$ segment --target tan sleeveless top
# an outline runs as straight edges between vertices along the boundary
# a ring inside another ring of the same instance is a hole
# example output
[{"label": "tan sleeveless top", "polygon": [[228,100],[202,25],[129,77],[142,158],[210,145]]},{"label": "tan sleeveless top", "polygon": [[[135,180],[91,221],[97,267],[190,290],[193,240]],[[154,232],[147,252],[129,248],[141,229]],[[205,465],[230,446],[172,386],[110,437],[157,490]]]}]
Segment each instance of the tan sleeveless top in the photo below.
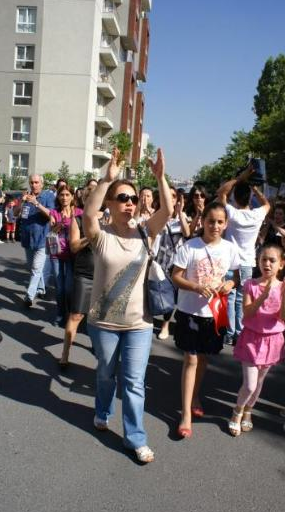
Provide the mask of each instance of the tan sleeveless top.
[{"label": "tan sleeveless top", "polygon": [[144,284],[148,259],[148,255],[138,230],[134,230],[133,237],[126,239],[117,236],[112,225],[101,226],[101,230],[92,243],[94,254],[94,272],[93,285],[88,322],[98,327],[113,330],[133,330],[150,328],[152,324],[152,318],[149,313],[145,299]]}]

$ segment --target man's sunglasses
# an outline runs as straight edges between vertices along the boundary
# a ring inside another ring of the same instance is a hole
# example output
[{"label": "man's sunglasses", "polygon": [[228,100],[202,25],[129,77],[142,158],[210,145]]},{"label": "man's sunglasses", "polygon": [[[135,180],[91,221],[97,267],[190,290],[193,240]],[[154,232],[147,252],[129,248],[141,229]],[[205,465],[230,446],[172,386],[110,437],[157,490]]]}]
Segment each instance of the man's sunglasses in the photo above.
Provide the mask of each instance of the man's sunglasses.
[{"label": "man's sunglasses", "polygon": [[134,195],[129,195],[125,193],[121,193],[116,196],[115,200],[121,203],[126,203],[130,200],[135,205],[137,205],[139,200],[138,196]]}]

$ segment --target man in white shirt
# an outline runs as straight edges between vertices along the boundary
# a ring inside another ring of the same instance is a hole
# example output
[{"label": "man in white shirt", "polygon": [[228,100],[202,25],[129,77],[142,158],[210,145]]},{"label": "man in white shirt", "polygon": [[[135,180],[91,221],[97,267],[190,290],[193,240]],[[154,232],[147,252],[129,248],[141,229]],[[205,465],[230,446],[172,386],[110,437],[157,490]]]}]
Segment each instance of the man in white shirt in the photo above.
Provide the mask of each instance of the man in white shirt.
[{"label": "man in white shirt", "polygon": [[[228,216],[228,229],[227,227],[225,238],[233,243],[237,246],[240,259],[240,285],[235,289],[231,291],[228,297],[228,313],[230,326],[227,331],[226,343],[230,344],[234,344],[242,329],[242,303],[243,299],[242,295],[244,282],[248,279],[252,277],[252,268],[256,266],[255,244],[262,223],[270,209],[270,205],[265,196],[261,193],[257,187],[251,187],[246,180],[253,171],[249,168],[236,178],[224,183],[218,191],[218,199],[225,205]],[[250,204],[251,194],[252,190],[261,206],[257,208],[251,209]],[[228,197],[233,190],[236,207],[228,204]]]}]

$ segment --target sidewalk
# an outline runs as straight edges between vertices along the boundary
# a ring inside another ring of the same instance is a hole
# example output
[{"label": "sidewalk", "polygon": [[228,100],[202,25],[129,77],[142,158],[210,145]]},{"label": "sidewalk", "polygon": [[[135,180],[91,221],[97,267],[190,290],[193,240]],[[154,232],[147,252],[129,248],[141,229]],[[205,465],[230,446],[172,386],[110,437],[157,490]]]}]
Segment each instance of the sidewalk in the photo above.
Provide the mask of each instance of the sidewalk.
[{"label": "sidewalk", "polygon": [[281,512],[285,507],[285,460],[284,456],[285,436],[278,412],[281,405],[285,406],[285,365],[275,368],[269,375],[254,417],[254,431],[235,439],[228,435],[226,421],[235,402],[240,379],[239,365],[232,359],[230,346],[219,356],[211,361],[204,388],[206,417],[195,422],[192,439],[177,441],[175,430],[179,418],[181,355],[176,349],[171,338],[165,342],[158,341],[155,336],[147,374],[147,390],[145,422],[149,436],[149,445],[155,450],[156,462],[141,467],[122,446],[121,408],[120,391],[118,391],[117,410],[109,433],[98,433],[92,427],[94,396],[95,360],[90,351],[90,342],[87,336],[79,333],[71,353],[71,364],[66,373],[59,373],[57,361],[60,355],[63,330],[52,326],[50,322],[55,312],[55,303],[39,300],[31,310],[24,309],[22,303],[28,278],[22,249],[18,243],[0,245],[0,330],[3,334],[3,340],[0,344],[0,407],[1,420],[0,441],[0,486],[1,512],[118,512],[187,511],[222,512],[236,511]]}]

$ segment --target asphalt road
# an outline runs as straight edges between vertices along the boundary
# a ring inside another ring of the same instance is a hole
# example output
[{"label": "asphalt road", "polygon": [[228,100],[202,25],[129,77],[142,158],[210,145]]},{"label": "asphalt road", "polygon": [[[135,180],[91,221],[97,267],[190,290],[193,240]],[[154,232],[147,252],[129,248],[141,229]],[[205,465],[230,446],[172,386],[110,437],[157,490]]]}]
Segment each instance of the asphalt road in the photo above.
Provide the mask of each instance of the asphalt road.
[{"label": "asphalt road", "polygon": [[108,433],[97,433],[93,427],[94,380],[96,365],[87,335],[78,334],[71,356],[72,363],[65,375],[59,372],[56,359],[60,356],[63,329],[52,327],[50,322],[55,314],[55,303],[39,300],[32,310],[23,309],[22,301],[28,277],[22,248],[18,244],[0,244],[0,329],[4,335],[0,347],[0,410],[1,418],[0,441],[0,512],[118,512],[150,512],[154,511],[207,512],[239,511],[278,512],[285,509],[285,437],[279,412],[280,405],[285,405],[285,365],[277,367],[269,374],[254,416],[254,430],[235,439],[227,433],[227,419],[235,402],[241,375],[239,365],[232,359],[231,350],[228,346],[219,357],[211,360],[204,386],[206,417],[195,422],[192,439],[179,441],[175,435],[175,428],[179,419],[181,355],[175,348],[171,338],[165,342],[158,341],[154,335],[146,382],[147,387],[145,422],[149,436],[149,445],[155,450],[156,460],[151,464],[141,467],[122,446],[121,401],[118,389],[117,410]]}]

